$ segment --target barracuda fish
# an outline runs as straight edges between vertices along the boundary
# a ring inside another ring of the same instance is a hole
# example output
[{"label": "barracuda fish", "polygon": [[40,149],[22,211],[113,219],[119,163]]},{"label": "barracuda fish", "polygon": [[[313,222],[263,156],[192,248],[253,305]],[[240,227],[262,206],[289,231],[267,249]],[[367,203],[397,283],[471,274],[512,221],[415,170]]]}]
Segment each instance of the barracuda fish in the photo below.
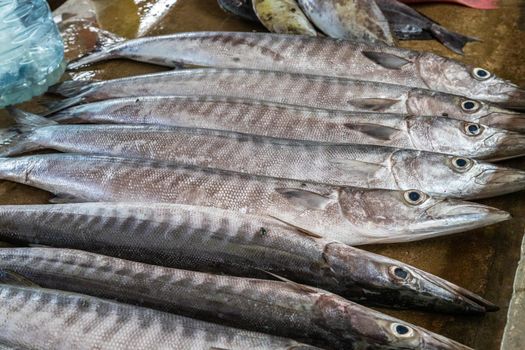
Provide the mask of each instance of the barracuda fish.
[{"label": "barracuda fish", "polygon": [[233,14],[236,16],[249,21],[256,22],[260,22],[254,10],[253,9],[253,5],[251,0],[218,0],[219,5],[225,12]]},{"label": "barracuda fish", "polygon": [[298,0],[297,2],[308,18],[323,32],[330,37],[339,39],[358,40],[368,42],[381,43],[389,45],[394,45],[395,41],[388,22],[383,13],[375,1],[363,0]]},{"label": "barracuda fish", "polygon": [[381,9],[391,25],[393,30],[398,38],[403,39],[430,39],[434,38],[448,48],[456,53],[463,54],[463,49],[466,44],[470,42],[478,41],[478,39],[469,37],[461,34],[452,32],[410,7],[396,0],[375,0],[377,4]]},{"label": "barracuda fish", "polygon": [[107,203],[84,203],[61,205],[34,205],[0,206],[0,236],[3,240],[85,250],[145,263],[190,270],[239,276],[268,279],[272,273],[302,283],[325,289],[360,303],[393,308],[416,308],[428,311],[455,313],[482,313],[486,311],[496,311],[497,307],[474,293],[402,262],[352,247],[338,242],[317,237],[266,216],[251,215],[209,207],[202,207],[173,204]]},{"label": "barracuda fish", "polygon": [[317,36],[317,31],[299,7],[295,0],[253,0],[253,7],[256,15],[262,24],[270,31],[275,33],[290,34],[295,34],[309,36]]},{"label": "barracuda fish", "polygon": [[336,40],[327,38],[259,33],[197,32],[129,40],[104,49],[70,64],[69,68],[74,69],[83,65],[114,58],[127,58],[139,61],[172,66],[188,64],[221,68],[244,68],[340,77],[394,84],[416,88],[428,89],[498,103],[515,108],[525,108],[525,91],[517,86],[494,75],[486,69],[470,66],[463,63],[427,52],[420,52],[384,45]]},{"label": "barracuda fish", "polygon": [[97,101],[111,98],[168,95],[179,95],[201,97],[211,96],[247,99],[317,108],[333,109],[354,112],[393,113],[420,116],[434,115],[467,120],[479,118],[480,122],[491,125],[495,123],[516,124],[525,130],[525,117],[521,114],[512,113],[480,102],[459,97],[425,90],[393,85],[344,79],[284,73],[246,70],[214,69],[189,69],[98,82],[80,81],[68,81],[54,87],[51,91],[70,98],[56,103],[50,106],[52,111],[57,111],[79,103]]},{"label": "barracuda fish", "polygon": [[42,149],[52,149],[64,152],[113,156],[171,162],[232,171],[250,174],[364,188],[402,190],[418,189],[432,195],[470,199],[485,198],[525,189],[525,172],[473,160],[465,157],[379,146],[341,145],[273,138],[215,130],[159,126],[129,125],[48,125],[12,128],[0,133],[0,156],[11,156]]},{"label": "barracuda fish", "polygon": [[90,296],[48,289],[0,284],[0,343],[5,342],[16,349],[53,349],[60,350],[79,349],[121,350],[132,349],[236,349],[240,350],[251,349],[313,350],[318,348],[298,343],[289,339],[280,338],[265,334],[246,331],[200,321],[141,307],[123,304]]},{"label": "barracuda fish", "polygon": [[433,198],[422,192],[415,190],[405,191],[373,190],[351,187],[344,187],[293,180],[258,176],[199,167],[98,156],[91,156],[68,154],[51,154],[9,158],[0,158],[0,178],[40,188],[56,194],[55,202],[64,201],[111,201],[162,202],[211,206],[254,214],[269,215],[313,233],[351,245],[410,241],[468,230],[509,219],[509,214],[503,211],[475,203],[449,199]]},{"label": "barracuda fish", "polygon": [[[406,117],[401,115],[348,112],[290,106],[257,101],[206,97],[151,96],[145,97],[114,99],[81,105],[67,109],[51,116],[52,120],[63,123],[102,123],[145,124],[214,129],[254,134],[264,136],[340,144],[364,144],[421,150],[465,156],[493,161],[521,156],[525,155],[525,135],[483,125],[478,125],[478,121],[487,119],[477,117],[467,123],[443,117]],[[20,113],[11,112],[21,122]]]},{"label": "barracuda fish", "polygon": [[210,320],[251,330],[255,330],[277,335],[286,336],[333,349],[360,348],[372,347],[378,349],[404,348],[409,349],[433,348],[450,349],[468,349],[463,345],[423,329],[369,309],[322,290],[290,282],[269,281],[199,273],[150,265],[79,251],[49,248],[0,249],[0,265],[7,273],[30,281],[47,288],[65,289],[71,292],[80,292],[98,297],[113,298],[122,301],[154,308],[188,317]]}]

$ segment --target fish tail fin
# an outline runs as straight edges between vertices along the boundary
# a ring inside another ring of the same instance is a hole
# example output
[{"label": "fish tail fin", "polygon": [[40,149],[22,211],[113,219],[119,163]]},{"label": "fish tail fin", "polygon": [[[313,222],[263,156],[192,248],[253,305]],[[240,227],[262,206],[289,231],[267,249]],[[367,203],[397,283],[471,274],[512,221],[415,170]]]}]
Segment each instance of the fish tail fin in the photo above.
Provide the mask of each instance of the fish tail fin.
[{"label": "fish tail fin", "polygon": [[114,59],[119,57],[120,50],[122,47],[121,43],[126,40],[126,39],[111,32],[99,29],[97,35],[99,36],[99,40],[95,49],[81,57],[69,62],[67,68],[69,70],[74,70],[86,65],[106,60]]},{"label": "fish tail fin", "polygon": [[41,149],[40,146],[31,141],[31,134],[37,129],[44,126],[54,125],[57,123],[40,116],[12,108],[7,109],[18,124],[6,129],[0,129],[0,156],[2,157],[19,155],[31,151]]},{"label": "fish tail fin", "polygon": [[71,97],[76,96],[91,89],[91,88],[95,82],[91,81],[80,81],[68,80],[50,87],[48,91],[50,93],[59,95],[65,97]]},{"label": "fish tail fin", "polygon": [[463,48],[467,43],[472,42],[481,41],[478,39],[450,31],[444,27],[437,24],[433,24],[430,29],[433,35],[438,41],[451,50],[458,54],[463,55]]},{"label": "fish tail fin", "polygon": [[67,70],[74,70],[82,67],[83,66],[107,60],[115,59],[119,57],[119,44],[115,44],[117,45],[107,47],[103,47],[86,55],[79,58],[68,63]]},{"label": "fish tail fin", "polygon": [[47,92],[70,98],[57,101],[44,101],[40,103],[49,110],[43,115],[46,116],[75,105],[79,104],[84,101],[86,94],[92,89],[96,82],[90,81],[67,81],[53,86]]}]

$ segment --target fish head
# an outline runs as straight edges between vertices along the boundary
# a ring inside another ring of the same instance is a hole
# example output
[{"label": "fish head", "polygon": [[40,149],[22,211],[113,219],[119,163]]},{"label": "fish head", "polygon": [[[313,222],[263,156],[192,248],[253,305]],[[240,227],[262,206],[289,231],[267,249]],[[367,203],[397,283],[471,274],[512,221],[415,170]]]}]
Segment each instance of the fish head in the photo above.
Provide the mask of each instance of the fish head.
[{"label": "fish head", "polygon": [[505,167],[465,157],[437,153],[423,152],[411,150],[397,150],[391,154],[389,161],[391,173],[399,187],[405,190],[415,188],[424,189],[428,193],[433,195],[469,199],[476,199],[497,196],[525,189],[525,171]]},{"label": "fish head", "polygon": [[477,123],[462,121],[450,118],[434,117],[407,117],[406,122],[407,128],[411,141],[416,149],[422,149],[435,152],[468,156],[479,159],[492,160],[499,160],[517,157],[525,155],[525,134],[492,127]]},{"label": "fish head", "polygon": [[422,328],[348,301],[333,294],[321,294],[317,300],[313,315],[316,325],[324,328],[346,342],[354,345],[359,344],[358,348],[389,349],[413,349],[466,350],[470,348],[445,337],[436,334]]},{"label": "fish head", "polygon": [[429,115],[454,118],[461,120],[484,124],[491,127],[500,128],[517,131],[525,131],[525,114],[520,113],[504,109],[489,103],[473,99],[421,89],[414,89],[409,92],[406,102],[407,112],[412,115],[422,116]]},{"label": "fish head", "polygon": [[396,260],[349,246],[338,242],[333,242],[326,245],[323,254],[324,258],[340,287],[344,288],[337,294],[350,297],[357,302],[360,297],[364,301],[378,306],[408,308],[417,308],[448,313],[473,313],[477,314],[497,310],[495,305],[473,293],[438,277]]},{"label": "fish head", "polygon": [[488,70],[480,67],[476,67],[430,53],[423,53],[417,63],[419,72],[428,89],[437,91],[448,92],[463,96],[472,97],[481,100],[497,103],[508,108],[514,108],[518,109],[525,108],[525,91],[516,85],[497,76]]},{"label": "fish head", "polygon": [[419,190],[396,191],[392,190],[366,189],[351,187],[345,187],[340,190],[339,203],[341,214],[353,228],[358,227],[362,235],[366,235],[369,243],[386,243],[412,241],[454,233],[481,227],[509,219],[511,215],[501,210],[480,204],[454,199],[438,197],[433,197]]}]

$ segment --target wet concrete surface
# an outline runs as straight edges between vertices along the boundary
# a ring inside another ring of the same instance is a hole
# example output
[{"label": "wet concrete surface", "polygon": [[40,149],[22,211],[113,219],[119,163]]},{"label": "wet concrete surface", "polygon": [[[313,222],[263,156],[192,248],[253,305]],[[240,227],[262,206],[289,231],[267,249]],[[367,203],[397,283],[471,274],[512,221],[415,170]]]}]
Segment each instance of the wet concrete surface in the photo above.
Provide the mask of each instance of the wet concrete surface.
[{"label": "wet concrete surface", "polygon": [[[452,338],[477,349],[488,350],[498,349],[506,322],[508,307],[512,295],[514,276],[520,256],[521,243],[525,227],[525,197],[523,192],[482,201],[482,202],[508,211],[515,217],[510,221],[479,230],[442,238],[412,243],[364,247],[369,250],[395,258],[433,273],[478,293],[500,306],[501,310],[482,317],[472,317],[432,314],[419,312],[382,310],[387,313]],[[502,8],[494,11],[484,11],[469,9],[453,5],[424,5],[416,7],[422,12],[453,30],[479,38],[483,42],[467,45],[465,57],[454,54],[436,42],[430,41],[400,43],[405,47],[431,51],[490,69],[495,73],[525,87],[525,67],[522,63],[525,50],[522,1],[510,0],[502,2]],[[125,37],[133,37],[139,34],[150,35],[202,30],[265,31],[262,27],[243,21],[222,12],[214,0],[181,0],[177,1],[129,0],[110,1],[96,0],[92,21],[100,24],[103,29]],[[84,78],[103,79],[163,70],[159,67],[123,61],[114,61],[93,66],[79,75]],[[8,182],[0,182],[0,204],[46,203],[50,195],[42,191]],[[83,31],[78,23],[67,28],[66,41],[73,45],[80,38],[83,42],[82,47],[68,51],[68,58],[74,58],[81,54],[82,48],[96,45],[96,37],[88,31]],[[525,169],[525,160],[505,161],[505,165]],[[0,118],[0,127],[9,124],[4,118]],[[27,104],[28,109],[38,111],[34,104]],[[165,8],[152,6],[161,3]]]}]

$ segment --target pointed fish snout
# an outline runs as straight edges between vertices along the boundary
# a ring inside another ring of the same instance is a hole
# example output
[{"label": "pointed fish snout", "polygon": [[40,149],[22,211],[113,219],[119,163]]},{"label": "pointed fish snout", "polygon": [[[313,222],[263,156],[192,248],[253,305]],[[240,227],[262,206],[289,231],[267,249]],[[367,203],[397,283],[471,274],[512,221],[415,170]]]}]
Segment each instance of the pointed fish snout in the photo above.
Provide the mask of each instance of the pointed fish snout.
[{"label": "pointed fish snout", "polygon": [[440,300],[445,300],[449,301],[444,306],[445,310],[449,312],[456,312],[474,314],[478,314],[488,312],[493,312],[499,310],[499,307],[478,295],[466,289],[434,275],[427,275],[426,279],[432,287],[432,294],[440,296]]},{"label": "pointed fish snout", "polygon": [[503,210],[476,203],[452,199],[444,199],[437,205],[435,205],[428,210],[427,214],[437,219],[447,221],[449,229],[453,232],[460,232],[466,230],[482,227],[510,219],[511,215]]},{"label": "pointed fish snout", "polygon": [[507,96],[507,101],[503,102],[502,101],[499,105],[504,108],[521,111],[525,110],[525,89],[524,89],[517,87],[513,89],[509,93],[508,91],[505,95]]},{"label": "pointed fish snout", "polygon": [[476,197],[477,199],[482,198],[487,198],[506,194],[523,190],[525,189],[525,171],[493,165],[487,164],[485,169],[478,174],[474,179],[475,183],[483,189]]},{"label": "pointed fish snout", "polygon": [[508,111],[501,110],[487,115],[479,119],[479,123],[495,128],[515,131],[520,132],[525,132],[525,114]]},{"label": "pointed fish snout", "polygon": [[453,340],[437,334],[429,332],[423,336],[424,343],[421,347],[422,349],[437,350],[474,350],[474,349]]}]

